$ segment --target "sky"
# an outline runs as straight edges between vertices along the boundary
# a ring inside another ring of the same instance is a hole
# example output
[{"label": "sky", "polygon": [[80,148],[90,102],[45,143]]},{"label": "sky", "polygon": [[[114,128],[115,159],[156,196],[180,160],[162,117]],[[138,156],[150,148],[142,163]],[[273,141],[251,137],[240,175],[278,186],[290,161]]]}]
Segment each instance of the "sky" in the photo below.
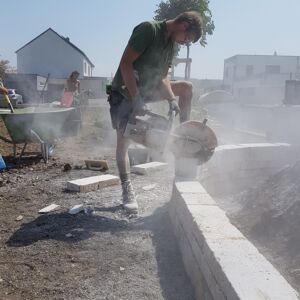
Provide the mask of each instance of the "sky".
[{"label": "sky", "polygon": [[[134,26],[143,21],[152,20],[160,0],[116,0],[112,1],[96,0],[87,0],[83,1],[75,0],[0,0],[1,14],[0,22],[1,26],[0,60],[9,60],[11,66],[17,67],[15,51],[50,27],[64,37],[69,37],[71,42],[83,51],[96,67],[92,75],[110,77],[115,73],[126,44]],[[222,79],[224,59],[239,54],[271,55],[276,51],[278,55],[293,55],[300,56],[300,36],[299,32],[300,0],[211,0],[209,5],[215,25],[215,30],[213,35],[207,37],[207,45],[203,48],[199,43],[191,45],[190,54],[192,60],[191,77],[199,79]],[[175,71],[175,76],[184,76],[183,67],[178,67]],[[185,57],[187,48],[183,48],[180,53],[180,57]]]}]

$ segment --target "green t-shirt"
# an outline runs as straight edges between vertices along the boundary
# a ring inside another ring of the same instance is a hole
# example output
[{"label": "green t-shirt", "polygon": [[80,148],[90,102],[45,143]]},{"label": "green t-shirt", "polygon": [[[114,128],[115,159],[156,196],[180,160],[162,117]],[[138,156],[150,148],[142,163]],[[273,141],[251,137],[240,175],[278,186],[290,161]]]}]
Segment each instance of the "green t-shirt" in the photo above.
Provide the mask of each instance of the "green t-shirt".
[{"label": "green t-shirt", "polygon": [[[157,91],[158,88],[162,79],[166,77],[168,69],[171,65],[174,54],[174,44],[171,40],[167,38],[167,29],[165,21],[154,21],[152,22],[144,22],[135,27],[131,36],[128,42],[128,46],[135,50],[135,51],[141,54],[133,64],[134,68],[138,75],[138,86],[141,96],[147,99],[151,98],[153,91]],[[124,85],[119,67],[112,83],[112,89],[118,91],[126,97],[129,97],[128,92]]]}]

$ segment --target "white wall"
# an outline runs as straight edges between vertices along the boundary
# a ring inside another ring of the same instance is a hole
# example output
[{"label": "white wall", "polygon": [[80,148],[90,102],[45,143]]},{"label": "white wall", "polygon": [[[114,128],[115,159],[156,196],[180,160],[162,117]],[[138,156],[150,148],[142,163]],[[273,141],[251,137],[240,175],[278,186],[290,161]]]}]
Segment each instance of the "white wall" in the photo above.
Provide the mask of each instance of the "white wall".
[{"label": "white wall", "polygon": [[84,74],[84,59],[81,53],[79,52],[58,36],[57,34],[50,30],[45,32],[45,33],[17,52],[17,68],[19,73],[32,74],[38,74],[47,77],[47,74],[50,73],[50,78],[67,78],[73,70],[77,70],[80,72],[80,76],[89,76]]},{"label": "white wall", "polygon": [[[295,79],[300,78],[300,57],[292,56],[262,55],[237,55],[224,61],[224,78],[223,82],[229,89],[241,102],[245,103],[280,104],[284,98],[285,86],[285,81],[289,79]],[[266,71],[266,66],[279,66],[280,69],[278,73],[271,73]],[[253,74],[247,74],[247,66],[252,66],[253,70]]]},{"label": "white wall", "polygon": [[[283,56],[269,55],[271,56],[263,55],[238,55],[230,59],[225,60],[224,65],[224,70],[229,67],[229,73],[227,78],[224,71],[224,83],[231,82],[233,78],[234,80],[247,78],[246,69],[247,65],[253,65],[253,72],[254,76],[266,73],[266,65],[280,65],[280,74],[291,74],[289,73],[295,74],[300,72],[300,57],[292,56]],[[236,77],[234,78],[234,71],[233,69],[236,65]]]}]

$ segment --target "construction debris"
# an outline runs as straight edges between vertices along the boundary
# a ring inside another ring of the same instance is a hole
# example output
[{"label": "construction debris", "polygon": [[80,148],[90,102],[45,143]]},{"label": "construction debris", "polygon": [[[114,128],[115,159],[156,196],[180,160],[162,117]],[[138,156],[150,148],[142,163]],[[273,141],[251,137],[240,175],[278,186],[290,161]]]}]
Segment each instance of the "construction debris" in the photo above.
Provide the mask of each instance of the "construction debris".
[{"label": "construction debris", "polygon": [[44,214],[42,213],[47,213],[53,211],[59,207],[59,205],[53,204],[50,205],[40,210],[39,209],[39,213]]},{"label": "construction debris", "polygon": [[109,168],[106,160],[85,160],[86,167],[91,170],[99,171],[103,172],[108,170]]},{"label": "construction debris", "polygon": [[72,166],[68,163],[67,162],[64,166],[63,171],[66,172],[70,171],[72,168]]},{"label": "construction debris", "polygon": [[143,187],[141,188],[145,191],[148,191],[153,189],[157,186],[156,182],[155,184],[151,184]]},{"label": "construction debris", "polygon": [[76,205],[69,209],[69,214],[76,214],[82,211],[84,211],[84,207],[83,204],[79,204],[77,205]]},{"label": "construction debris", "polygon": [[21,216],[20,214],[17,218],[16,216],[16,221],[21,221],[23,218],[22,214]]}]

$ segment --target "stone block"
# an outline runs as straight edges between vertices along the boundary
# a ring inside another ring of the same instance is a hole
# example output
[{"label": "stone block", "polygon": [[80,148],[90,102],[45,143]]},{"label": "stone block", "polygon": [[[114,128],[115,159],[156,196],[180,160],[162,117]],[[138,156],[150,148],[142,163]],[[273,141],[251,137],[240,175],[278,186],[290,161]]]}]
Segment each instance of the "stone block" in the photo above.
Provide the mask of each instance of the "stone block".
[{"label": "stone block", "polygon": [[[208,300],[212,296],[213,299],[229,299],[234,300],[243,299],[247,300],[258,299],[298,299],[297,293],[289,284],[281,274],[259,252],[242,234],[236,227],[232,225],[224,212],[219,207],[210,205],[202,204],[189,205],[185,199],[185,195],[201,196],[205,195],[202,187],[190,182],[175,183],[169,210],[171,216],[171,220],[179,243],[187,271],[197,291],[197,285],[201,284],[202,288],[199,294],[203,299],[206,299],[204,286],[207,286],[208,292]],[[185,258],[188,254],[191,258]],[[190,264],[197,264],[197,268],[196,266]]]},{"label": "stone block", "polygon": [[135,165],[147,163],[149,160],[149,156],[148,149],[144,147],[133,147],[128,149],[128,153],[130,165]]},{"label": "stone block", "polygon": [[197,178],[198,172],[198,159],[192,158],[188,158],[182,157],[175,160],[175,179],[188,180],[194,179]]},{"label": "stone block", "polygon": [[119,177],[113,175],[105,174],[106,175],[93,176],[74,180],[67,182],[67,190],[75,192],[87,192],[97,190],[103,188],[107,186],[115,185],[119,183]]},{"label": "stone block", "polygon": [[196,260],[189,241],[185,233],[183,228],[184,228],[180,222],[180,218],[178,218],[176,210],[176,206],[170,203],[169,213],[174,232],[175,235],[178,241],[179,247],[181,252],[184,265],[188,275],[195,289],[195,295],[197,300],[211,300],[212,298],[204,278],[200,267]]},{"label": "stone block", "polygon": [[203,194],[204,193],[206,194],[207,192],[201,184],[197,181],[190,180],[192,181],[176,181],[175,184],[175,188],[180,194],[187,193]]},{"label": "stone block", "polygon": [[142,175],[147,175],[152,173],[153,172],[160,171],[166,169],[167,165],[167,163],[157,162],[151,162],[147,163],[133,166],[131,168],[131,172],[134,173]]}]

